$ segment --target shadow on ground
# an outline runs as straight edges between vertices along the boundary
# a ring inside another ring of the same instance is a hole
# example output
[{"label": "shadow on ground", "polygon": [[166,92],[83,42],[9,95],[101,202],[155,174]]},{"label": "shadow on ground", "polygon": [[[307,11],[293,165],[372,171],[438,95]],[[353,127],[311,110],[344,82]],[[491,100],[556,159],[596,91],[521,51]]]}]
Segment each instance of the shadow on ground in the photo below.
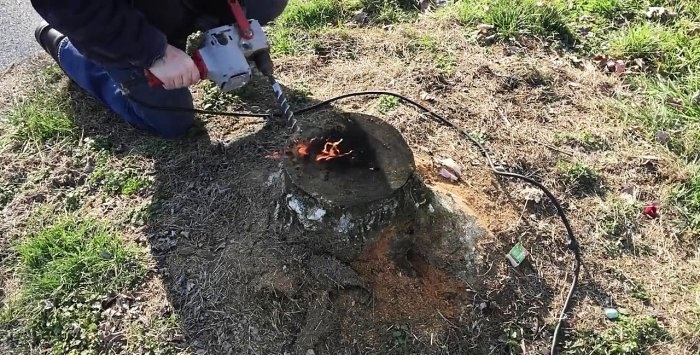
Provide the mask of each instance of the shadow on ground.
[{"label": "shadow on ground", "polygon": [[[390,354],[507,353],[520,347],[519,338],[540,339],[546,344],[551,334],[544,319],[558,292],[545,283],[535,265],[512,272],[508,281],[489,279],[489,275],[503,275],[498,266],[477,277],[478,284],[464,286],[470,299],[460,299],[453,295],[438,295],[459,304],[447,317],[438,310],[441,322],[427,338],[413,333],[417,329],[428,329],[421,319],[386,321],[375,316],[375,294],[370,290],[344,282],[318,269],[319,256],[313,254],[308,246],[295,242],[303,232],[294,224],[286,224],[276,218],[284,193],[280,177],[280,161],[272,156],[284,147],[288,135],[284,125],[270,122],[265,124],[228,118],[213,118],[208,126],[217,131],[218,140],[203,131],[176,141],[165,141],[136,132],[111,114],[95,115],[100,106],[73,87],[74,102],[91,102],[73,110],[85,137],[105,137],[115,148],[112,153],[121,156],[137,155],[153,160],[155,180],[149,218],[144,231],[148,238],[145,242],[157,263],[155,273],[164,283],[170,305],[161,310],[163,315],[175,313],[185,329],[184,339],[172,339],[180,346],[201,354],[310,354],[309,348],[317,354]],[[261,87],[248,106],[273,109],[274,103],[266,87]],[[488,251],[499,257],[508,251],[500,249]],[[412,305],[395,304],[402,308],[410,314]],[[509,337],[517,329],[520,336]]]}]

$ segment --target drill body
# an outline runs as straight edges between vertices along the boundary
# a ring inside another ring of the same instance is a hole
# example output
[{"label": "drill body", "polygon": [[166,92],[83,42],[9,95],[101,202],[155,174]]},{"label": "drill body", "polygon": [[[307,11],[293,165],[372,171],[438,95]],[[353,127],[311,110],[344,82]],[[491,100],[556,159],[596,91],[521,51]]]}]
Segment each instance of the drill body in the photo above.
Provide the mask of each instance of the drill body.
[{"label": "drill body", "polygon": [[[225,92],[236,90],[248,84],[252,78],[252,70],[251,63],[255,65],[261,73],[267,77],[270,82],[275,97],[289,128],[295,131],[299,130],[297,122],[281,87],[274,77],[274,69],[270,54],[269,43],[260,23],[256,20],[248,20],[245,16],[238,0],[229,0],[230,9],[236,20],[235,24],[217,27],[198,34],[192,39],[195,43],[188,42],[188,52],[192,57],[200,73],[200,77],[211,81],[221,90]],[[159,86],[163,83],[148,71],[146,73],[150,86]]]},{"label": "drill body", "polygon": [[[247,20],[249,24],[248,35],[244,36],[237,25],[227,25],[214,28],[198,34],[192,48],[189,52],[193,59],[200,73],[200,77],[214,83],[221,91],[228,92],[238,89],[248,84],[252,78],[252,71],[251,64],[253,63],[268,77],[272,75],[272,62],[270,58],[268,40],[258,20]],[[162,86],[162,82],[151,73],[146,72],[150,86]]]},{"label": "drill body", "polygon": [[269,45],[262,28],[257,20],[250,20],[250,29],[252,36],[248,39],[241,36],[236,25],[228,25],[219,27],[206,31],[201,39],[201,45],[193,56],[201,58],[201,64],[197,63],[202,77],[213,82],[221,91],[230,91],[238,89],[248,84],[252,78],[251,64],[261,55],[269,57]]}]

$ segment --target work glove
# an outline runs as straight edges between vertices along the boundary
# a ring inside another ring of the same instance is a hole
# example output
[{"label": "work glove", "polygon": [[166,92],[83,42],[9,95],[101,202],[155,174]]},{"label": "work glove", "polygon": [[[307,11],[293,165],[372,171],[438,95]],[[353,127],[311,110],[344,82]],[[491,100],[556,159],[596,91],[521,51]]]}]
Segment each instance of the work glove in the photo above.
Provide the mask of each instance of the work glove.
[{"label": "work glove", "polygon": [[167,45],[164,56],[156,61],[148,70],[162,82],[165,89],[170,90],[188,87],[195,84],[200,81],[200,73],[192,58],[183,51],[171,45]]}]

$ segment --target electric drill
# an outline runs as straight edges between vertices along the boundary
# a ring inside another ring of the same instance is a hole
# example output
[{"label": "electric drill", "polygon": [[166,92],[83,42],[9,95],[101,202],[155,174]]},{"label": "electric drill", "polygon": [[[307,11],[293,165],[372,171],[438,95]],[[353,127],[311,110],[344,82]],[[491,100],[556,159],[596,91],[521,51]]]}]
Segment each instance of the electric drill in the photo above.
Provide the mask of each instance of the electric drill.
[{"label": "electric drill", "polygon": [[[256,19],[248,20],[238,0],[228,0],[229,7],[235,19],[235,24],[222,26],[207,30],[198,36],[194,48],[190,53],[200,73],[200,78],[212,81],[221,91],[228,92],[238,89],[248,84],[252,78],[251,62],[269,79],[271,85],[277,101],[287,122],[288,127],[293,130],[298,130],[298,126],[284,94],[280,86],[274,78],[274,69],[270,54],[269,43],[260,23]],[[146,74],[150,85],[154,87],[164,85],[161,81],[147,70]]]}]

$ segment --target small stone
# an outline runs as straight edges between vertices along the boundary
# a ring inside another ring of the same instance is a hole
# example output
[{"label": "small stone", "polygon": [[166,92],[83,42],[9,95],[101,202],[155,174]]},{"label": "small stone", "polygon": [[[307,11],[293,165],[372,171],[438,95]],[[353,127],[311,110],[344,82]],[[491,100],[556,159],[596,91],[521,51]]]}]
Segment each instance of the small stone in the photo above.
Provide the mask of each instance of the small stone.
[{"label": "small stone", "polygon": [[487,33],[493,30],[494,28],[494,26],[489,24],[479,24],[478,26],[477,24],[477,29],[482,33]]},{"label": "small stone", "polygon": [[447,158],[439,161],[443,168],[445,168],[455,176],[459,179],[459,177],[460,179],[462,174],[461,169],[457,163],[451,158]]},{"label": "small stone", "polygon": [[439,175],[444,178],[452,182],[456,182],[459,181],[459,178],[451,172],[444,168],[443,168],[439,171]]},{"label": "small stone", "polygon": [[616,319],[618,318],[620,314],[618,310],[613,308],[606,308],[604,311],[605,316],[609,319],[612,320]]},{"label": "small stone", "polygon": [[195,254],[196,250],[196,248],[192,246],[184,246],[177,248],[177,250],[176,251],[178,255],[183,256],[189,256]]},{"label": "small stone", "polygon": [[357,11],[354,15],[354,21],[359,24],[364,24],[366,23],[368,18],[368,14],[364,11],[360,10],[361,11]]},{"label": "small stone", "polygon": [[112,148],[112,152],[118,154],[123,153],[126,149],[126,148],[124,144],[120,144],[117,146]]},{"label": "small stone", "polygon": [[528,187],[521,190],[521,196],[527,201],[531,201],[536,203],[540,203],[544,195],[543,191],[539,189],[531,187]]},{"label": "small stone", "polygon": [[649,7],[646,14],[647,18],[652,19],[659,19],[665,21],[674,18],[678,15],[676,12],[667,9],[663,7]]},{"label": "small stone", "polygon": [[86,163],[85,167],[83,168],[83,172],[87,174],[89,174],[93,172],[94,170],[94,163],[90,158]]},{"label": "small stone", "polygon": [[664,131],[658,131],[656,134],[656,138],[659,143],[662,144],[666,144],[669,140],[670,138],[670,134],[668,132]]},{"label": "small stone", "polygon": [[429,101],[431,102],[436,100],[435,96],[432,95],[427,92],[424,91],[420,93],[420,96],[421,100],[425,101]]},{"label": "small stone", "polygon": [[312,349],[308,349],[306,353],[306,355],[315,355],[315,351]]},{"label": "small stone", "polygon": [[696,91],[691,98],[691,102],[694,104],[700,104],[700,90],[698,91]]}]

